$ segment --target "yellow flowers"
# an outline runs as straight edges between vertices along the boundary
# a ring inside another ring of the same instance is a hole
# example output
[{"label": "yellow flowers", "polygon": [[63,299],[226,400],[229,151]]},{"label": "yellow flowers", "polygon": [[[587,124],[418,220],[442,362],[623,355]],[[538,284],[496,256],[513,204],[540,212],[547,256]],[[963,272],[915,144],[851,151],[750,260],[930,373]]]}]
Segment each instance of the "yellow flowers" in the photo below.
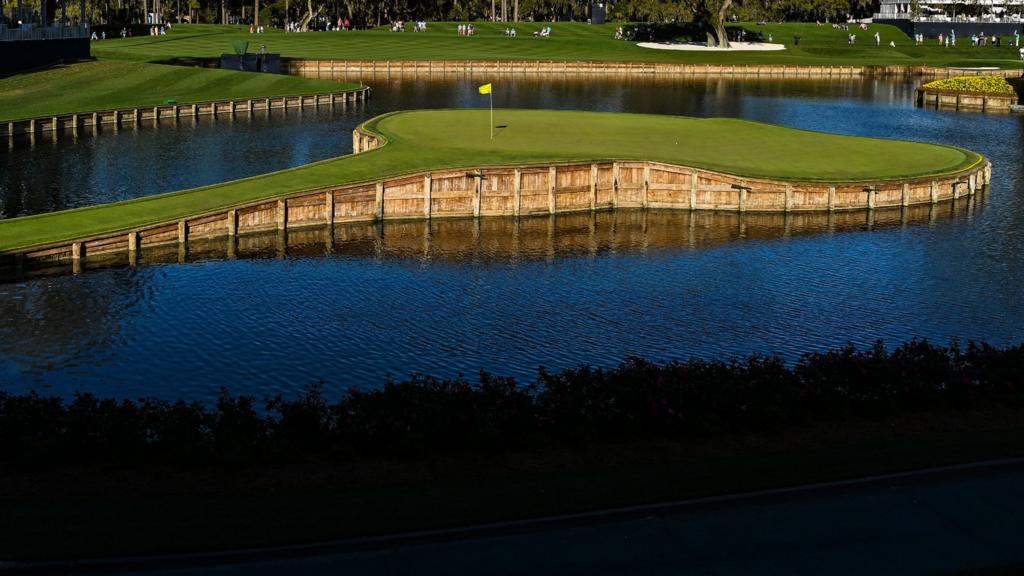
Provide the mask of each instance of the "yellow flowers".
[{"label": "yellow flowers", "polygon": [[925,90],[966,93],[1001,95],[1013,96],[1017,94],[1014,88],[1005,78],[992,76],[973,76],[969,77],[958,77],[933,81],[922,86]]}]

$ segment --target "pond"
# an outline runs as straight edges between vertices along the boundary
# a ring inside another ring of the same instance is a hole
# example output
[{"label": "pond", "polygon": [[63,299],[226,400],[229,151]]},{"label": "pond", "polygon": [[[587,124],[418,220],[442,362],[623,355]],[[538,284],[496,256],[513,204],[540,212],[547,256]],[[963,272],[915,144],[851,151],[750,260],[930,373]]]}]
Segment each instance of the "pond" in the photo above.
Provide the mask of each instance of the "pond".
[{"label": "pond", "polygon": [[[691,357],[726,358],[758,352],[795,359],[803,352],[883,339],[892,345],[917,337],[939,341],[978,339],[997,344],[1020,343],[1024,313],[1024,233],[1023,117],[925,111],[912,107],[913,82],[876,80],[808,81],[506,79],[495,82],[495,105],[739,117],[809,129],[956,144],[984,153],[994,162],[993,187],[972,200],[904,211],[807,216],[757,215],[632,211],[537,218],[353,226],[256,236],[153,255],[148,266],[98,269],[0,284],[0,381],[7,390],[35,389],[62,395],[84,389],[106,395],[212,399],[222,387],[263,397],[321,382],[332,393],[349,386],[374,387],[416,371],[445,377],[485,369],[529,381],[539,365],[555,369],[586,363],[610,366],[633,354],[660,360]],[[350,152],[352,127],[381,112],[411,108],[487,106],[473,79],[376,82],[373,99],[356,107],[163,126],[89,136],[19,139],[1,157],[0,214],[10,217],[172,190],[265,172]]]}]

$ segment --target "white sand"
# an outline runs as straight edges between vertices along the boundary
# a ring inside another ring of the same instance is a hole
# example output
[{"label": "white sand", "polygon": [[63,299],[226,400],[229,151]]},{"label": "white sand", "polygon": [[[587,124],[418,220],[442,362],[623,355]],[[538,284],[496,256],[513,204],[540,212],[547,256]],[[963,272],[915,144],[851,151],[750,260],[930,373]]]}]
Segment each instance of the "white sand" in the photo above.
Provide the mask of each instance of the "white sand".
[{"label": "white sand", "polygon": [[664,43],[642,42],[636,45],[645,48],[664,50],[695,51],[716,51],[721,52],[744,51],[778,51],[785,50],[785,45],[772,43],[742,42],[730,42],[730,48],[725,49],[717,47],[709,47],[705,44],[690,43],[686,44],[674,43]]}]

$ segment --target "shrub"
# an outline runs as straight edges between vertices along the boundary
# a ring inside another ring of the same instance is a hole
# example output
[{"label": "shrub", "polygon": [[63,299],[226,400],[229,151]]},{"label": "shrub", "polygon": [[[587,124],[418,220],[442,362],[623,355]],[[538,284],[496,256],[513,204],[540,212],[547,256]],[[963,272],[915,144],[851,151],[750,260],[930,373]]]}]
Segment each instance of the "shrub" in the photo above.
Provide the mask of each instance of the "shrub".
[{"label": "shrub", "polygon": [[234,396],[225,391],[213,405],[147,399],[118,401],[81,393],[69,399],[0,392],[0,463],[40,466],[78,465],[135,467],[279,464],[305,459],[347,460],[377,457],[420,458],[455,453],[489,453],[529,449],[547,445],[666,438],[676,440],[699,439],[725,434],[771,432],[815,422],[835,422],[856,418],[886,418],[919,411],[957,411],[977,405],[1024,408],[1024,346],[999,349],[985,344],[943,347],[913,340],[889,352],[881,343],[867,350],[847,348],[805,355],[791,368],[778,357],[755,356],[732,362],[694,360],[661,364],[631,357],[612,370],[585,366],[552,373],[541,369],[535,382],[524,387],[514,380],[481,373],[477,381],[417,376],[370,391],[350,390],[333,404],[324,398],[321,386],[308,387],[296,400],[279,396],[265,401],[261,409],[251,396]]}]

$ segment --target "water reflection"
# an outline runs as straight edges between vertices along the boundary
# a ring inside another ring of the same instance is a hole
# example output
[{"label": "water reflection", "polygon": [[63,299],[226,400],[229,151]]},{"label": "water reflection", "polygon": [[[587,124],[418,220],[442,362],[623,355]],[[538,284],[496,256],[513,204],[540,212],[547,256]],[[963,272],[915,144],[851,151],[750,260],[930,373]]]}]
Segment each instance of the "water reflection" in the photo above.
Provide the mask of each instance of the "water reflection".
[{"label": "water reflection", "polygon": [[[868,346],[878,337],[894,344],[918,336],[940,341],[982,339],[1001,345],[1020,343],[1024,321],[1024,148],[1024,118],[914,109],[911,82],[864,80],[755,81],[728,79],[671,80],[515,80],[496,83],[496,105],[741,117],[809,129],[952,144],[980,151],[994,163],[993,186],[977,201],[890,211],[788,216],[643,211],[565,215],[520,220],[493,219],[398,223],[292,231],[287,235],[248,236],[141,254],[136,267],[89,261],[83,274],[71,275],[62,270],[25,270],[22,279],[0,285],[0,383],[6,388],[211,399],[223,385],[260,396],[292,392],[304,384],[323,381],[329,389],[379,385],[388,375],[473,373],[482,368],[529,379],[540,363],[555,369],[581,363],[614,364],[630,353],[658,359],[776,353],[789,357],[850,342]],[[477,78],[438,81],[376,81],[374,97],[364,107],[272,117],[128,130],[75,139],[70,135],[0,149],[0,213],[10,216],[188,187],[264,172],[348,152],[351,126],[380,112],[415,107],[487,106],[476,92]]]},{"label": "water reflection", "polygon": [[92,256],[87,263],[65,264],[29,263],[19,268],[0,267],[0,282],[22,281],[31,278],[114,267],[258,258],[337,256],[460,262],[503,261],[562,258],[634,251],[688,249],[703,248],[743,239],[765,240],[823,233],[880,230],[893,227],[934,223],[939,219],[972,218],[985,207],[985,190],[972,197],[936,204],[864,211],[773,213],[622,209],[614,211],[585,212],[520,218],[508,217],[463,218],[375,223],[351,223],[214,238],[194,238],[186,245],[174,244],[145,248],[141,252]]}]

